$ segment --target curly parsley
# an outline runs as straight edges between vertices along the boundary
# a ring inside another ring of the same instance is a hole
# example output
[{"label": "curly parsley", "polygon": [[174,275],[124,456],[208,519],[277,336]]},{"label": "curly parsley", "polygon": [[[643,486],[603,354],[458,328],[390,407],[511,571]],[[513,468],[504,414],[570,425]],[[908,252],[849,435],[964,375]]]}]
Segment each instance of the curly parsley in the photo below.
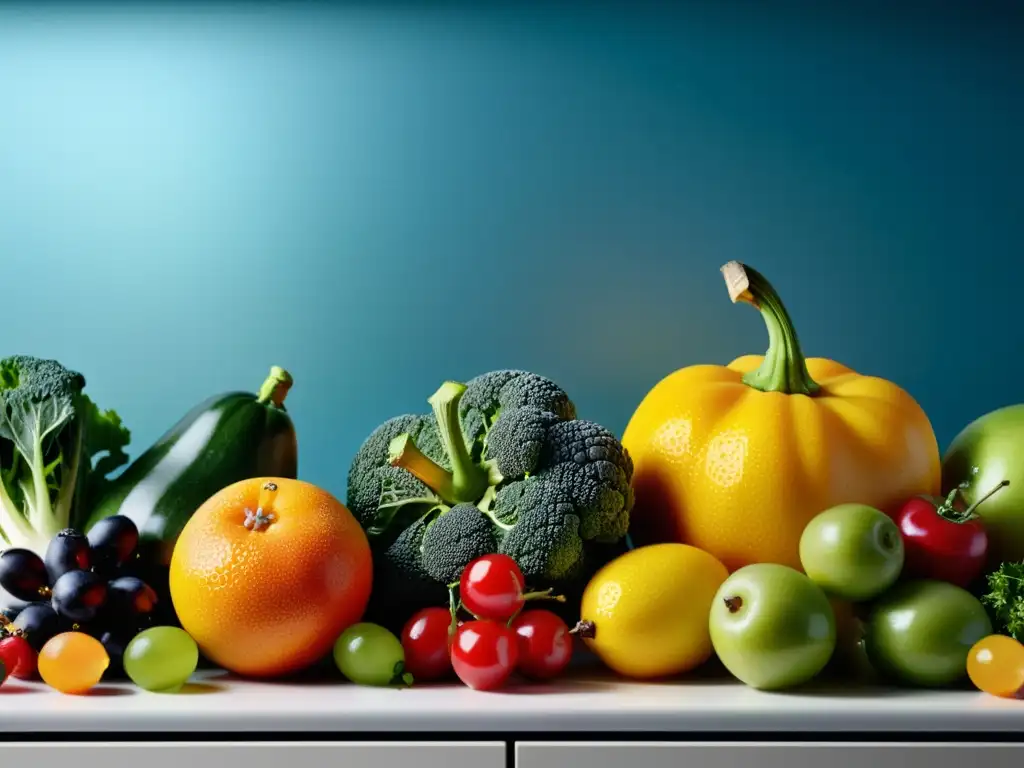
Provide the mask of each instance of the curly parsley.
[{"label": "curly parsley", "polygon": [[997,630],[1024,642],[1024,561],[1020,562],[1004,562],[998,569],[987,576],[988,591],[980,600],[990,608],[996,622],[1001,625]]}]

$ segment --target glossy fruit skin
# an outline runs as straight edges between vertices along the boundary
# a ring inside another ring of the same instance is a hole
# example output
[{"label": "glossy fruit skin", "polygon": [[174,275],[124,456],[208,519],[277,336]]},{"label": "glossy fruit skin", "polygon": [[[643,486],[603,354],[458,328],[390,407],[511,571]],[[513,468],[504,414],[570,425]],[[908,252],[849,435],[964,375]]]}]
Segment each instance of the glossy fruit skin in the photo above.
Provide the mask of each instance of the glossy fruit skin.
[{"label": "glossy fruit skin", "polygon": [[31,680],[35,678],[37,670],[37,653],[24,638],[15,635],[0,639],[0,658],[10,676],[22,680]]},{"label": "glossy fruit skin", "polygon": [[[307,482],[283,478],[255,478],[230,485],[215,494],[198,509],[185,526],[174,549],[169,572],[169,590],[180,625],[196,640],[203,655],[224,669],[246,676],[265,678],[284,675],[304,669],[327,655],[342,632],[361,618],[370,596],[372,580],[371,552],[365,533],[349,510],[331,494]],[[259,509],[275,518],[253,525],[251,515]],[[252,528],[246,526],[248,509]]]},{"label": "glossy fruit skin", "polygon": [[94,565],[109,569],[117,568],[127,562],[135,551],[139,541],[139,531],[133,520],[123,515],[115,515],[100,520],[89,529],[87,536],[91,548]]},{"label": "glossy fruit skin", "polygon": [[909,495],[938,492],[940,483],[938,443],[927,415],[909,394],[888,380],[862,375],[830,359],[807,358],[806,369],[821,388],[821,396],[763,392],[743,382],[743,375],[760,367],[765,356],[747,354],[726,365],[695,365],[677,370],[658,382],[637,406],[621,440],[633,459],[635,499],[630,532],[636,544],[667,541],[685,542],[712,553],[732,571],[749,564],[771,562],[800,569],[799,540],[806,525],[818,512],[848,502],[864,503],[891,514]]},{"label": "glossy fruit skin", "polygon": [[31,647],[36,651],[40,651],[45,644],[61,630],[61,620],[49,603],[31,603],[20,611],[13,623],[14,628],[21,631]]},{"label": "glossy fruit skin", "polygon": [[837,633],[834,611],[826,593],[804,574],[787,566],[766,563],[747,566],[735,572],[722,584],[715,597],[709,617],[710,632],[717,656],[730,673],[746,685],[761,690],[780,690],[804,684],[819,674],[831,659],[836,647]]},{"label": "glossy fruit skin", "polygon": [[68,571],[54,583],[51,599],[51,604],[58,615],[70,621],[87,623],[94,620],[106,601],[108,590],[106,580],[91,571]]},{"label": "glossy fruit skin", "polygon": [[549,680],[562,674],[571,662],[574,644],[570,629],[560,617],[550,611],[542,609],[531,609],[521,613],[510,623],[510,629],[515,633],[518,643],[518,656],[517,671],[525,677],[535,680]]},{"label": "glossy fruit skin", "polygon": [[895,519],[903,538],[906,555],[905,572],[907,576],[916,579],[931,579],[945,581],[966,589],[982,575],[987,559],[989,538],[985,525],[979,517],[959,523],[945,519],[937,511],[937,504],[941,504],[941,500],[915,497],[908,500],[896,514]]},{"label": "glossy fruit skin", "polygon": [[716,591],[729,575],[725,566],[710,554],[689,545],[666,543],[640,547],[625,553],[599,569],[587,584],[581,601],[580,620],[595,625],[594,638],[584,636],[584,642],[607,667],[623,676],[636,679],[657,678],[684,673],[705,663],[713,652],[708,626],[708,615]]},{"label": "glossy fruit skin", "polygon": [[453,669],[460,680],[471,689],[482,691],[494,691],[504,686],[516,668],[518,661],[518,643],[515,634],[507,626],[491,620],[476,620],[466,622],[458,628],[452,645],[451,656]]},{"label": "glossy fruit skin", "polygon": [[[261,403],[259,393],[230,392],[213,396],[197,404],[120,474],[93,508],[84,528],[87,532],[102,519],[117,514],[128,516],[138,525],[143,543],[154,545],[159,560],[166,566],[176,539],[194,512],[208,499],[226,486],[250,478],[271,476],[293,479],[297,477],[297,436],[290,416],[282,402],[291,384],[287,373],[274,367],[263,387],[271,386],[275,378],[287,377],[280,395],[281,406],[270,400]],[[160,480],[173,450],[175,454],[174,465],[186,467],[169,484]],[[160,488],[160,493],[153,493],[152,487]]]},{"label": "glossy fruit skin", "polygon": [[815,516],[803,531],[800,541],[800,557],[803,570],[815,583],[829,594],[849,601],[864,601],[876,597],[895,583],[902,571],[905,557],[903,540],[899,528],[888,515],[870,506],[853,503],[838,505]]},{"label": "glossy fruit skin", "polygon": [[179,691],[196,670],[199,655],[196,643],[183,629],[172,627],[153,627],[141,632],[132,639],[124,650],[123,663],[124,671],[137,686],[148,691],[169,693]]},{"label": "glossy fruit skin", "polygon": [[50,586],[54,586],[62,576],[70,571],[79,570],[88,570],[91,565],[91,553],[88,540],[85,535],[75,529],[66,529],[61,531],[49,542],[44,557],[45,566],[48,572]]},{"label": "glossy fruit skin", "polygon": [[44,682],[54,689],[67,694],[84,694],[98,684],[109,665],[109,657],[99,640],[81,632],[70,631],[59,634],[48,641],[38,655],[38,670]]},{"label": "glossy fruit skin", "polygon": [[514,559],[505,554],[489,554],[470,562],[464,569],[460,579],[459,590],[460,599],[465,609],[478,618],[506,621],[524,606],[525,579],[521,571]]},{"label": "glossy fruit skin", "polygon": [[115,611],[126,617],[142,617],[152,613],[158,601],[157,593],[139,578],[132,576],[123,576],[112,580],[107,585],[107,600],[110,605],[110,610]]},{"label": "glossy fruit skin", "polygon": [[28,602],[38,601],[49,583],[49,576],[43,560],[33,551],[20,548],[11,548],[0,553],[0,586],[16,599]]},{"label": "glossy fruit skin", "polygon": [[347,628],[336,641],[333,648],[333,656],[338,669],[350,681],[358,685],[375,686],[386,686],[401,683],[403,674],[406,670],[404,649],[399,639],[387,629],[377,624],[361,622]]},{"label": "glossy fruit skin", "polygon": [[977,689],[994,696],[1004,698],[1021,698],[1024,694],[1024,645],[1011,637],[997,634],[988,636],[978,641],[970,650],[967,661],[967,670],[968,676]]},{"label": "glossy fruit skin", "polygon": [[991,621],[981,603],[967,591],[949,583],[932,580],[916,580],[899,584],[876,601],[865,625],[865,645],[870,662],[883,676],[895,682],[921,687],[944,687],[955,683],[965,678],[968,655],[973,645],[993,632]]},{"label": "glossy fruit skin", "polygon": [[942,494],[947,493],[962,483],[968,483],[969,487],[962,492],[963,501],[969,505],[1001,481],[1008,480],[1009,484],[982,504],[978,511],[988,534],[987,566],[995,568],[1002,562],[1024,560],[1024,457],[1020,447],[1024,439],[1024,403],[1000,408],[981,416],[966,426],[950,443],[943,457],[942,470],[943,483]]},{"label": "glossy fruit skin", "polygon": [[406,623],[402,630],[401,641],[405,655],[405,668],[420,683],[444,679],[452,673],[450,650],[452,639],[450,632],[451,624],[451,612],[448,608],[428,607],[414,614]]}]

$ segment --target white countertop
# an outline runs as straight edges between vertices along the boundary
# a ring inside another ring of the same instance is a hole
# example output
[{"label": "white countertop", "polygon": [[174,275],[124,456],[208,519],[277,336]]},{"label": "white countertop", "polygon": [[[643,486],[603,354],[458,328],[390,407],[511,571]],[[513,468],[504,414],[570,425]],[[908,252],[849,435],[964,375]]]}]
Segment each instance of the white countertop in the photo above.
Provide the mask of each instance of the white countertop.
[{"label": "white countertop", "polygon": [[84,696],[62,695],[41,684],[9,680],[0,687],[0,732],[80,731],[89,732],[287,732],[404,733],[429,732],[460,733],[670,732],[979,731],[1024,733],[1024,701],[1002,700],[975,691],[933,691],[863,688],[824,684],[796,693],[761,693],[727,679],[666,683],[629,683],[602,676],[576,677],[544,685],[514,685],[500,692],[476,692],[456,683],[398,689],[360,687],[342,682],[280,683],[241,681],[214,672],[200,674],[179,694],[152,694],[128,684],[105,684]]}]

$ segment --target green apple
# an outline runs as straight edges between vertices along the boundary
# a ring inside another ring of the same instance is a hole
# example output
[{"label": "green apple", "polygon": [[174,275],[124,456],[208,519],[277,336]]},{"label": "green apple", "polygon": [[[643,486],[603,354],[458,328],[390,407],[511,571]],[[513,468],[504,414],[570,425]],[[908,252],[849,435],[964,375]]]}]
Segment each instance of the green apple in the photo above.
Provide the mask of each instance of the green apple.
[{"label": "green apple", "polygon": [[891,518],[879,510],[867,505],[849,503],[833,507],[815,516],[804,529],[799,544],[799,554],[802,566],[807,576],[829,594],[857,602],[873,599],[893,585],[899,577],[903,568],[905,554],[903,541],[900,530]]},{"label": "green apple", "polygon": [[962,484],[967,486],[962,491],[962,503],[969,506],[982,497],[988,490],[1005,481],[1009,483],[1004,489],[981,504],[978,510],[988,534],[988,566],[993,569],[1003,562],[1024,560],[1024,427],[1024,404],[1016,404],[997,409],[981,416],[969,424],[952,440],[943,457],[941,474],[943,496]]},{"label": "green apple", "polygon": [[884,676],[894,681],[922,687],[939,687],[953,684],[965,678],[969,651],[975,643],[993,632],[991,621],[983,605],[966,590],[946,582],[930,580],[916,580],[899,585],[875,602],[865,627],[865,646],[870,663]]},{"label": "green apple", "polygon": [[836,647],[837,630],[833,609],[825,592],[801,572],[787,566],[765,563],[746,566],[734,572],[720,587],[712,604],[709,619],[710,636],[717,656],[730,673],[748,686],[763,690],[775,690],[801,685],[818,675],[828,663]]}]

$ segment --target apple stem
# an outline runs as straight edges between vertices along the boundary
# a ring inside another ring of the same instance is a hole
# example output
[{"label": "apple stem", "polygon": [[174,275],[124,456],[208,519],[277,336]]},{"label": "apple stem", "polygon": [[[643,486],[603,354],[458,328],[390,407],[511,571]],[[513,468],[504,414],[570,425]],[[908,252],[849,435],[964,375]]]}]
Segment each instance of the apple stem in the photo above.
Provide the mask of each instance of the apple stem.
[{"label": "apple stem", "polygon": [[574,634],[584,639],[594,639],[596,636],[596,626],[593,621],[584,620],[580,620],[573,629],[570,630],[570,634]]},{"label": "apple stem", "polygon": [[742,598],[738,596],[734,596],[723,599],[725,604],[730,613],[736,613],[742,608],[743,604]]}]

